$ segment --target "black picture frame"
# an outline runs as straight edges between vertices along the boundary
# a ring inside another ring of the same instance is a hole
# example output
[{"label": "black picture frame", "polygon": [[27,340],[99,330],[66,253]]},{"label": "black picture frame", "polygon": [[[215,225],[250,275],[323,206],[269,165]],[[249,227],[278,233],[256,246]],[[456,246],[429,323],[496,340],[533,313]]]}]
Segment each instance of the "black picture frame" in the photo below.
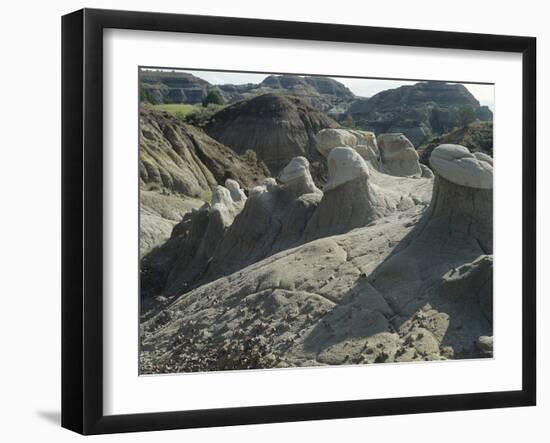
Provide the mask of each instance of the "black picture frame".
[{"label": "black picture frame", "polygon": [[[387,28],[157,13],[84,9],[63,16],[62,24],[62,426],[82,434],[96,434],[295,421],[526,406],[536,405],[536,38]],[[512,391],[314,403],[118,415],[104,415],[103,408],[102,268],[103,264],[103,150],[102,146],[103,128],[103,30],[108,28],[310,40],[508,52],[522,54],[523,71],[522,168],[523,180],[522,335],[522,390]]]}]

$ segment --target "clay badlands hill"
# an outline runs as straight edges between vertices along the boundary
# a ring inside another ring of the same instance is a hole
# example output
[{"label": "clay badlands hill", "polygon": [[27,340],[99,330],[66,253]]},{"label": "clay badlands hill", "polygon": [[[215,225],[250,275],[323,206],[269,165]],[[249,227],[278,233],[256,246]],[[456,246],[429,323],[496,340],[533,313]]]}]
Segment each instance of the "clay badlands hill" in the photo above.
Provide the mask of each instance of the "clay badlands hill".
[{"label": "clay badlands hill", "polygon": [[[152,373],[456,359],[492,356],[492,157],[455,144],[441,144],[430,152],[428,165],[421,164],[415,146],[401,133],[382,134],[342,128],[297,97],[262,96],[225,109],[204,132],[162,112],[142,111],[140,184],[142,192],[141,329],[140,372]],[[252,137],[256,144],[242,147],[238,135],[257,124],[265,126]],[[291,118],[286,127],[275,117],[280,110]],[[166,222],[162,235],[155,233],[157,217]],[[264,101],[270,120],[258,121]],[[259,161],[242,154],[246,149],[256,150]],[[286,135],[292,142],[279,150]]]},{"label": "clay badlands hill", "polygon": [[218,183],[222,183],[229,178],[238,178],[243,185],[249,186],[265,177],[268,172],[265,167],[252,160],[240,157],[234,152],[208,136],[202,131],[190,125],[183,123],[171,115],[142,109],[139,122],[140,138],[139,178],[140,184],[140,251],[142,255],[161,243],[169,237],[173,227],[191,208],[198,207],[211,198],[212,188]]}]

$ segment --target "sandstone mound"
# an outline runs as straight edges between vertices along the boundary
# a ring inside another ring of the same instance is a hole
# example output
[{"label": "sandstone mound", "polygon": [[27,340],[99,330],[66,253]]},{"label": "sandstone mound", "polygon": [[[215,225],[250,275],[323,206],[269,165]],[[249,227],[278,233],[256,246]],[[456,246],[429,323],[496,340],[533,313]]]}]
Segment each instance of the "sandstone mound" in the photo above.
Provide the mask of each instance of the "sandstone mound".
[{"label": "sandstone mound", "polygon": [[316,138],[318,151],[324,156],[327,157],[331,150],[336,147],[349,146],[353,146],[357,145],[357,138],[351,132],[346,129],[323,129],[317,133]]},{"label": "sandstone mound", "polygon": [[347,232],[355,228],[366,226],[375,220],[390,214],[396,211],[409,209],[416,204],[410,197],[401,195],[394,191],[381,188],[371,183],[371,175],[365,161],[354,148],[347,147],[338,147],[331,150],[328,157],[329,179],[323,190],[324,195],[318,207],[308,225],[305,232],[306,241]]},{"label": "sandstone mound", "polygon": [[412,143],[401,133],[389,133],[387,134],[380,134],[377,139],[378,146],[380,151],[381,159],[383,165],[385,169],[389,174],[397,176],[404,176],[417,177],[423,175],[419,163],[419,157]]},{"label": "sandstone mound", "polygon": [[216,254],[213,256],[207,277],[208,280],[236,271],[277,252],[301,244],[304,230],[308,222],[320,201],[322,193],[314,184],[309,171],[307,159],[299,157],[290,162],[280,175],[281,185],[268,184],[263,191],[250,196],[244,209],[228,231]]},{"label": "sandstone mound", "polygon": [[[436,173],[432,202],[425,217],[402,244],[373,274],[370,281],[375,288],[384,295],[398,316],[404,320],[430,306],[429,313],[423,313],[423,323],[428,323],[436,318],[442,319],[441,311],[445,311],[445,342],[451,343],[454,352],[464,356],[476,356],[471,334],[492,335],[492,320],[487,315],[487,307],[492,301],[492,167],[487,163],[478,160],[463,147],[452,145],[443,145],[433,150],[431,162]],[[449,285],[456,287],[454,298],[447,296]],[[475,286],[470,283],[469,277],[477,279]],[[462,290],[463,298],[458,296]]]},{"label": "sandstone mound", "polygon": [[351,147],[357,151],[369,165],[380,170],[380,155],[374,133],[366,131],[343,129],[323,129],[317,133],[316,138],[317,144],[317,148],[324,157],[328,157],[331,150],[337,147]]},{"label": "sandstone mound", "polygon": [[167,194],[153,190],[145,190],[141,189],[140,192],[140,257],[142,257],[169,238],[174,227],[182,218],[185,214],[193,209],[199,208],[204,202],[201,200],[189,197],[182,197],[176,194]]},{"label": "sandstone mound", "polygon": [[330,128],[319,131],[316,136],[317,148],[323,156],[328,157],[331,151],[337,147],[351,147],[367,162],[368,166],[380,172],[398,177],[419,177],[432,178],[432,174],[421,167],[418,154],[410,141],[402,134],[380,134],[377,138],[373,132],[339,128],[335,129]]},{"label": "sandstone mound", "polygon": [[142,302],[146,303],[142,312],[147,311],[152,303],[151,298],[161,294],[166,295],[183,292],[206,271],[210,260],[224,236],[226,231],[243,208],[246,200],[239,185],[234,181],[228,182],[234,193],[222,186],[217,186],[214,191],[211,205],[206,203],[199,209],[188,212],[172,231],[171,238],[161,246],[151,252],[142,259],[140,268],[141,294]]},{"label": "sandstone mound", "polygon": [[[267,179],[260,185],[253,188],[248,199],[243,194],[237,182],[228,180],[225,187],[217,186],[211,206],[207,205],[185,217],[181,223],[175,227],[170,241],[146,257],[143,277],[148,277],[143,285],[142,296],[147,299],[161,295],[169,298],[187,291],[194,286],[233,272],[284,249],[301,244],[305,227],[322,196],[322,192],[315,186],[309,171],[309,162],[303,157],[296,157],[284,168],[279,177],[280,185],[273,179]],[[156,263],[160,263],[161,272],[155,272]]]},{"label": "sandstone mound", "polygon": [[441,176],[449,181],[462,186],[479,189],[492,189],[493,183],[493,164],[492,160],[488,155],[481,153],[471,154],[467,148],[459,145],[445,144],[438,147],[433,151],[430,160],[430,164],[435,171]]},{"label": "sandstone mound", "polygon": [[279,176],[279,180],[282,184],[285,190],[296,196],[300,196],[304,194],[315,193],[320,193],[320,190],[316,186],[311,176],[309,168],[309,163],[307,159],[303,157],[296,157],[290,161],[288,165],[284,168]]},{"label": "sandstone mound", "polygon": [[335,128],[339,125],[333,120],[321,112],[314,109],[298,97],[279,94],[265,94],[227,107],[215,114],[205,129],[210,136],[230,147],[241,154],[249,150],[256,152],[258,158],[266,164],[273,176],[278,175],[291,159],[297,156],[304,156],[311,162],[315,180],[321,179],[323,174],[321,158],[316,149],[315,133],[324,128]]},{"label": "sandstone mound", "polygon": [[[274,178],[268,178],[249,191],[249,198],[245,200],[237,183],[227,180],[226,189],[218,187],[212,208],[208,205],[182,221],[174,230],[170,242],[149,258],[148,263],[161,262],[163,272],[150,273],[153,284],[144,284],[144,297],[149,298],[160,295],[171,298],[207,282],[236,271],[276,253],[318,238],[343,233],[364,226],[391,213],[405,211],[416,205],[427,205],[431,194],[431,181],[393,177],[374,171],[370,173],[367,164],[354,148],[340,148],[331,149],[328,160],[329,170],[329,180],[323,192],[317,188],[311,176],[307,159],[303,157],[293,158],[279,175],[279,184]],[[229,195],[240,211],[236,217],[234,211],[225,217],[225,211],[215,211],[218,200],[225,201],[223,208],[230,208]],[[179,232],[190,232],[189,238],[178,251],[176,245],[182,242]],[[174,254],[182,258],[169,260],[159,256]],[[146,269],[155,268],[149,264]]]},{"label": "sandstone mound", "polygon": [[225,188],[226,188],[230,191],[231,197],[234,202],[241,202],[244,204],[247,198],[245,193],[240,187],[239,183],[236,181],[231,179],[227,179],[225,182]]}]

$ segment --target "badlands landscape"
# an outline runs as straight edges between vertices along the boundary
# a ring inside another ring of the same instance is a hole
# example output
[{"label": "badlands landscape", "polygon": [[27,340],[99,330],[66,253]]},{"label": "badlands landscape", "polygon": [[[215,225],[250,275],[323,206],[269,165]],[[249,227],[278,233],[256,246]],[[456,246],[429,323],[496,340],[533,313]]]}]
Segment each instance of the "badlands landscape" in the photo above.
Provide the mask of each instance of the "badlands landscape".
[{"label": "badlands landscape", "polygon": [[[148,72],[144,79],[150,80],[140,111],[140,370],[142,374],[426,361],[493,357],[492,117],[462,85],[431,82],[384,91],[370,98],[358,97],[336,80],[308,77],[268,76],[263,85],[225,85],[217,90],[221,100],[211,113],[204,99],[213,91],[204,80],[186,88],[165,73]],[[176,96],[184,106],[195,106],[193,114],[181,115],[158,102]],[[473,113],[463,111],[464,101],[474,103]]]}]

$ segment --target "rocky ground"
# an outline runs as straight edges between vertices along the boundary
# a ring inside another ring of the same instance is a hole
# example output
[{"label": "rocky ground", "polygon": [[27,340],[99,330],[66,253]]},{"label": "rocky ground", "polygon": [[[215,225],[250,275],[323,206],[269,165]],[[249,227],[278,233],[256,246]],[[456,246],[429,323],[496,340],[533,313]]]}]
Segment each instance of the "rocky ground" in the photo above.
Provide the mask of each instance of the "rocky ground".
[{"label": "rocky ground", "polygon": [[142,304],[140,371],[150,373],[435,360],[492,357],[492,159],[457,145],[440,145],[431,153],[429,167],[420,163],[415,148],[401,133],[376,136],[370,132],[328,128],[316,132],[314,145],[328,167],[327,181],[321,185],[312,177],[309,159],[298,154],[275,177],[259,180],[254,186],[231,176],[216,182],[211,202],[186,214],[173,229],[169,239],[143,257],[141,270]]}]

